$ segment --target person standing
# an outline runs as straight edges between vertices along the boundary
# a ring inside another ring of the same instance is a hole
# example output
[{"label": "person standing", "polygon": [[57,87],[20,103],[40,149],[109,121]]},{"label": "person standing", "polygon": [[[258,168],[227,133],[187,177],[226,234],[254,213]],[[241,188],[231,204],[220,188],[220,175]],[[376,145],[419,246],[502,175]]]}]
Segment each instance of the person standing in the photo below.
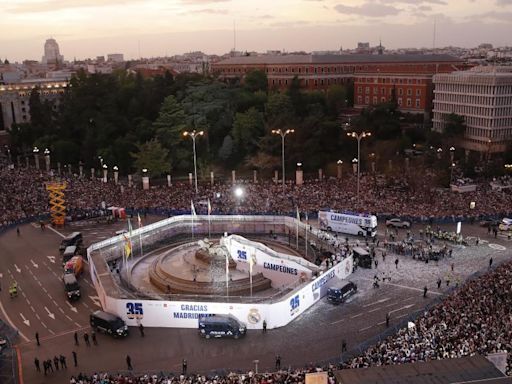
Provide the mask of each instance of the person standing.
[{"label": "person standing", "polygon": [[96,332],[93,330],[92,329],[91,336],[92,340],[94,345],[98,345],[97,339],[96,336]]},{"label": "person standing", "polygon": [[440,289],[442,282],[441,278],[438,278],[437,282],[437,286],[439,290]]},{"label": "person standing", "polygon": [[90,345],[89,336],[87,332],[86,332],[83,337],[84,339],[84,343],[85,341],[86,346],[90,347]]},{"label": "person standing", "polygon": [[188,360],[184,359],[182,361],[182,375],[186,375],[187,373],[187,361]]},{"label": "person standing", "polygon": [[59,369],[59,358],[56,356],[55,355],[53,360],[55,367],[56,371],[60,370]]},{"label": "person standing", "polygon": [[277,355],[275,359],[275,368],[276,370],[280,370],[281,366],[281,359],[280,355]]},{"label": "person standing", "polygon": [[78,334],[75,330],[74,335],[75,346],[79,346],[78,335]]},{"label": "person standing", "polygon": [[54,371],[51,358],[47,360],[46,359],[46,363],[49,371],[51,371],[52,374]]},{"label": "person standing", "polygon": [[387,313],[386,314],[386,319],[385,317],[386,323],[386,327],[389,327],[390,320],[390,316],[389,312]]},{"label": "person standing", "polygon": [[493,258],[491,257],[489,260],[489,270],[492,266],[493,262]]},{"label": "person standing", "polygon": [[16,228],[17,235],[19,238],[20,234],[20,230],[19,227]]},{"label": "person standing", "polygon": [[143,337],[145,336],[144,331],[144,327],[142,323],[140,323],[139,326],[140,336]]},{"label": "person standing", "polygon": [[267,329],[267,324],[266,320],[263,320],[263,327],[262,329],[263,333],[266,333]]},{"label": "person standing", "polygon": [[342,353],[347,351],[347,344],[345,339],[342,339]]},{"label": "person standing", "polygon": [[40,362],[38,358],[36,357],[34,360],[34,362],[37,372],[41,372],[40,367]]},{"label": "person standing", "polygon": [[395,264],[396,269],[398,269],[398,267],[399,259],[397,258],[396,257]]},{"label": "person standing", "polygon": [[41,346],[40,345],[39,335],[37,331],[35,334],[35,335],[37,346]]},{"label": "person standing", "polygon": [[74,367],[77,367],[78,366],[77,357],[77,353],[74,351],[72,351],[73,359],[74,363]]},{"label": "person standing", "polygon": [[126,357],[126,359],[127,369],[129,370],[133,370],[133,368],[131,362],[131,358],[128,354]]},{"label": "person standing", "polygon": [[63,369],[67,369],[66,357],[64,355],[60,355],[60,358],[59,358],[62,370]]},{"label": "person standing", "polygon": [[423,298],[426,298],[428,289],[426,285],[423,290]]}]

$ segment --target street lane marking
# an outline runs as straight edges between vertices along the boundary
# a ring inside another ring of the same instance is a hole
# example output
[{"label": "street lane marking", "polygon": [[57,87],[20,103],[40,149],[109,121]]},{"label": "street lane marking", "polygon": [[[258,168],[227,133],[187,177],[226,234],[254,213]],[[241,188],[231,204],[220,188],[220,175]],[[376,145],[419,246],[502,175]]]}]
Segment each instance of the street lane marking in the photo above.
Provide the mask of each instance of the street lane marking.
[{"label": "street lane marking", "polygon": [[65,315],[68,320],[73,321],[71,317],[67,315]]},{"label": "street lane marking", "polygon": [[50,226],[48,226],[49,229],[63,238],[67,237],[61,233]]},{"label": "street lane marking", "polygon": [[363,313],[359,313],[359,314],[352,316],[351,315],[351,319],[353,319],[359,317],[363,315]]},{"label": "street lane marking", "polygon": [[374,309],[373,309],[367,312],[370,313],[377,311],[381,309],[382,308],[378,307]]},{"label": "street lane marking", "polygon": [[8,315],[3,306],[1,300],[0,302],[0,310],[2,313],[5,319],[10,325],[12,328],[16,329],[21,337],[27,342],[30,340],[18,329],[17,328]]},{"label": "street lane marking", "polygon": [[[390,282],[386,283],[383,282],[380,284],[385,285],[393,286],[416,291],[423,292],[423,289],[398,284],[388,283]],[[443,296],[446,294],[438,292],[429,290],[428,293],[431,294]],[[364,280],[373,281],[373,279],[365,278],[362,279]]]},{"label": "street lane marking", "polygon": [[338,320],[330,323],[332,325],[339,323],[344,321],[346,319],[340,319],[342,320]]},{"label": "street lane marking", "polygon": [[389,311],[389,314],[400,311],[401,310],[410,308],[414,306],[416,304],[408,304],[410,305],[406,305],[400,308],[392,310],[393,311]]},{"label": "street lane marking", "polygon": [[391,298],[383,298],[385,299],[381,299],[375,302],[364,305],[363,304],[363,308],[364,308],[377,304],[383,303],[387,301],[391,300]]},{"label": "street lane marking", "polygon": [[373,327],[374,326],[369,326],[364,328],[363,328],[359,330],[359,332],[363,332]]}]

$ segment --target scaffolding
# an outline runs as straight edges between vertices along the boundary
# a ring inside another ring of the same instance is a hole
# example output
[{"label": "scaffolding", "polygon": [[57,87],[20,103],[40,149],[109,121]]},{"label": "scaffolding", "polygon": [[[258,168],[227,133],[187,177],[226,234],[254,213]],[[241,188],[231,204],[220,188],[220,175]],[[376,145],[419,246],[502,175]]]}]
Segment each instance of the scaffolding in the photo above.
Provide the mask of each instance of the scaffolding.
[{"label": "scaffolding", "polygon": [[50,211],[51,219],[52,224],[59,226],[63,226],[65,222],[66,213],[65,196],[66,183],[51,183],[47,184],[46,188],[49,194]]}]

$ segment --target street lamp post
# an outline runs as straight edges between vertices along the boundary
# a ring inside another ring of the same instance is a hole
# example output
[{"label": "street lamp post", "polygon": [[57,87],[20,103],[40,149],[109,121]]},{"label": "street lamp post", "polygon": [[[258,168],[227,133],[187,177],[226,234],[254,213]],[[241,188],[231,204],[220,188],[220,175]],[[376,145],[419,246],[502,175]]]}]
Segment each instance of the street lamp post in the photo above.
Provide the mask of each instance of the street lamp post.
[{"label": "street lamp post", "polygon": [[116,166],[113,167],[114,175],[114,182],[117,186],[118,182],[119,168]]},{"label": "street lamp post", "polygon": [[452,162],[450,168],[450,185],[453,181],[453,171],[456,165],[456,164]]},{"label": "street lamp post", "polygon": [[34,147],[33,150],[35,162],[36,169],[38,170],[40,169],[39,162],[39,149],[38,147]]},{"label": "street lamp post", "polygon": [[288,129],[284,131],[280,129],[276,129],[278,130],[271,130],[272,134],[279,135],[281,136],[282,142],[282,182],[283,194],[285,190],[285,138],[288,134],[293,133],[294,133],[294,129]]},{"label": "street lamp post", "polygon": [[43,153],[45,158],[46,170],[48,174],[50,171],[50,150],[47,148],[46,147]]},{"label": "street lamp post", "polygon": [[437,158],[440,159],[441,159],[442,152],[443,152],[442,148],[437,148]]},{"label": "street lamp post", "polygon": [[108,168],[107,164],[103,164],[102,169],[103,167],[103,182],[106,183],[107,183],[108,179]]},{"label": "street lamp post", "polygon": [[370,132],[364,132],[364,131],[360,133],[353,132],[347,133],[347,136],[354,138],[357,140],[358,147],[357,164],[357,200],[359,201],[360,180],[360,143],[363,138],[372,136]]},{"label": "street lamp post", "polygon": [[197,132],[196,130],[190,131],[192,132],[187,131],[183,132],[183,136],[185,137],[189,136],[192,138],[193,146],[193,152],[194,168],[195,188],[195,193],[198,194],[197,171],[196,148],[196,137],[204,135],[204,131],[201,131]]},{"label": "street lamp post", "polygon": [[338,160],[337,163],[337,178],[341,180],[342,178],[343,166],[343,162],[342,160]]},{"label": "street lamp post", "polygon": [[454,161],[455,146],[454,148],[453,146],[449,148],[450,154],[450,160],[452,164]]}]

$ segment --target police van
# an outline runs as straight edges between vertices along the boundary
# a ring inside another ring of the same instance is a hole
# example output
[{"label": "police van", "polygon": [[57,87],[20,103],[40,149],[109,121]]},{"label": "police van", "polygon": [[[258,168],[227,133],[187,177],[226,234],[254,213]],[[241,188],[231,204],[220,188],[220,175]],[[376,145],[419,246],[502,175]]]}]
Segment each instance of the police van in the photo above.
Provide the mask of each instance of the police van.
[{"label": "police van", "polygon": [[126,337],[129,333],[128,328],[124,321],[119,317],[113,314],[106,312],[98,310],[90,315],[90,325],[94,330],[103,332],[112,336],[115,338],[118,337]]},{"label": "police van", "polygon": [[355,294],[357,291],[357,285],[352,282],[348,281],[339,287],[332,287],[328,288],[327,295],[327,301],[333,304],[338,304],[342,303],[351,295]]},{"label": "police van", "polygon": [[82,245],[83,239],[83,235],[79,232],[74,232],[69,235],[62,239],[62,240],[59,246],[59,250],[61,253],[65,251],[66,247],[71,246],[78,246]]},{"label": "police van", "polygon": [[210,316],[201,316],[198,320],[198,327],[200,335],[208,339],[212,337],[218,338],[225,337],[230,337],[237,339],[246,334],[247,330],[247,326],[232,315],[212,315]]}]

